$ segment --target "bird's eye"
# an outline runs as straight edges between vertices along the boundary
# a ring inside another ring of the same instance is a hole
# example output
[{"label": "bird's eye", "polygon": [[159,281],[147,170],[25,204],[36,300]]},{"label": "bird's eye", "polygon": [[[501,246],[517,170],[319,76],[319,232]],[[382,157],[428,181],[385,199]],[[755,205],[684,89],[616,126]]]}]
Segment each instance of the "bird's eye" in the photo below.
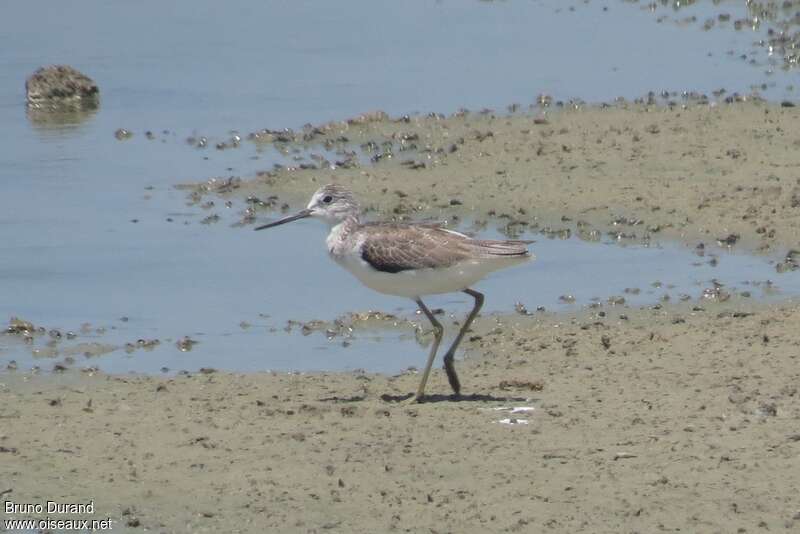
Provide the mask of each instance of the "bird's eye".
[{"label": "bird's eye", "polygon": [[327,195],[322,199],[324,204],[325,203],[328,204],[332,202],[333,198],[331,195]]}]

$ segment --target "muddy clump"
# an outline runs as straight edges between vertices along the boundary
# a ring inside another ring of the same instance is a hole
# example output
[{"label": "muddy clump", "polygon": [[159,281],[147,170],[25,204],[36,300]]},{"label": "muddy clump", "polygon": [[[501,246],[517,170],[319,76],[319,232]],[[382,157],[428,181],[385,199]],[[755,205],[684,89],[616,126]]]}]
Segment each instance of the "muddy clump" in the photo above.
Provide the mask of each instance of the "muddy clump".
[{"label": "muddy clump", "polygon": [[58,111],[88,109],[96,109],[99,104],[99,89],[96,83],[90,78],[72,67],[65,65],[55,65],[40,68],[26,80],[26,100],[29,108],[42,111]]},{"label": "muddy clump", "polygon": [[3,332],[7,335],[17,336],[27,343],[33,343],[34,336],[44,334],[47,330],[43,327],[34,325],[32,322],[16,317],[10,317],[9,324]]}]

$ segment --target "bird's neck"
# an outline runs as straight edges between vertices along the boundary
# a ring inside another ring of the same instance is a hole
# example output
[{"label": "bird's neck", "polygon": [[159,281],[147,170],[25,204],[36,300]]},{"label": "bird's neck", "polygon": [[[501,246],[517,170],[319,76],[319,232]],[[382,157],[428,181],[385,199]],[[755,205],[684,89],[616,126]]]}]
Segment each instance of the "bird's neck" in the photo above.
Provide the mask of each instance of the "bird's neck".
[{"label": "bird's neck", "polygon": [[357,215],[348,215],[346,218],[332,225],[327,241],[329,252],[335,256],[341,255],[345,249],[347,241],[353,231],[355,231],[359,225],[359,219]]},{"label": "bird's neck", "polygon": [[340,231],[345,230],[350,231],[356,227],[360,224],[360,220],[358,214],[349,214],[342,219],[338,219],[331,222],[330,226],[332,230],[335,228],[340,228]]}]

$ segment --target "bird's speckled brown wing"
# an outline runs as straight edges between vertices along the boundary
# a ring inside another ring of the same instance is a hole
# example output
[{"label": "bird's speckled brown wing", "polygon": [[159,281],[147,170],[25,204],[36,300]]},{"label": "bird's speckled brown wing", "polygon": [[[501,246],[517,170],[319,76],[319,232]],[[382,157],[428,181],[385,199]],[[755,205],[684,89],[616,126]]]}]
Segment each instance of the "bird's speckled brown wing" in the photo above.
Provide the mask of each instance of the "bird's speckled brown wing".
[{"label": "bird's speckled brown wing", "polygon": [[448,267],[465,260],[505,257],[523,257],[528,255],[525,241],[476,240],[459,233],[428,225],[408,225],[389,223],[368,223],[359,230],[366,234],[361,249],[361,258],[377,270],[392,273],[416,269]]}]

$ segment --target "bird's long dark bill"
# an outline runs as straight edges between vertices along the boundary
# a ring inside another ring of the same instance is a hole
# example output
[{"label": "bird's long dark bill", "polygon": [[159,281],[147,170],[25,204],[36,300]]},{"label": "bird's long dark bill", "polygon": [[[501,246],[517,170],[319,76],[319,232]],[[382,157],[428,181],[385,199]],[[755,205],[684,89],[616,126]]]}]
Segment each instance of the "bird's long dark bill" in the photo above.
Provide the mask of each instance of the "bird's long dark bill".
[{"label": "bird's long dark bill", "polygon": [[285,217],[276,221],[257,227],[253,230],[261,230],[277,226],[294,221],[300,219],[308,217],[311,215],[311,210],[307,209],[304,209],[299,212],[293,215]]}]

